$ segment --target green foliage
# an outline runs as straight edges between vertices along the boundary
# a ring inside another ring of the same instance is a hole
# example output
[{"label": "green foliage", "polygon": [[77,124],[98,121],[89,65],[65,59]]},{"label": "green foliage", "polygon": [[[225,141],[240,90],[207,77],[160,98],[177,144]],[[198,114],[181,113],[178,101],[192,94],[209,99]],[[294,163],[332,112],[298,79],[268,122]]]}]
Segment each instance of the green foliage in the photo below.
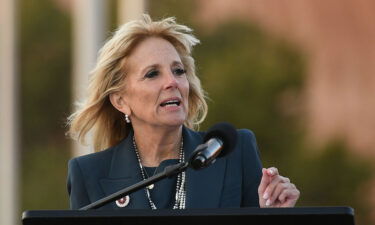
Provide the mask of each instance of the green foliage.
[{"label": "green foliage", "polygon": [[23,166],[22,173],[23,177],[21,185],[22,187],[22,193],[23,199],[22,210],[55,209],[67,209],[69,206],[67,188],[66,190],[67,164],[67,159],[71,156],[67,150],[69,146],[59,146],[58,144],[54,144],[50,146],[43,145],[41,146],[36,146],[23,154]]},{"label": "green foliage", "polygon": [[303,67],[302,61],[298,54],[283,44],[269,38],[253,27],[236,23],[232,23],[220,27],[215,33],[201,37],[202,45],[197,48],[195,53],[198,69],[202,82],[212,101],[209,101],[209,114],[204,127],[219,121],[228,121],[240,128],[250,128],[257,134],[258,140],[262,145],[262,155],[267,159],[283,157],[284,151],[279,146],[287,146],[298,135],[293,132],[285,132],[286,127],[296,126],[297,120],[284,115],[279,103],[281,94],[290,90],[298,93],[301,86]]},{"label": "green foliage", "polygon": [[69,154],[69,144],[64,134],[65,132],[64,123],[67,115],[70,110],[70,74],[71,70],[70,61],[71,42],[70,37],[70,18],[55,7],[55,2],[48,0],[24,0],[19,3],[21,12],[20,25],[20,50],[21,62],[20,69],[21,77],[20,81],[22,90],[21,95],[22,157],[22,180],[21,184],[22,202],[22,210],[31,209],[64,209],[68,208],[66,188],[66,167]]},{"label": "green foliage", "polygon": [[294,153],[291,158],[291,162],[286,169],[302,192],[301,198],[298,204],[300,206],[351,206],[355,211],[357,224],[371,224],[368,216],[370,212],[369,202],[362,186],[365,182],[371,178],[373,169],[370,161],[358,158],[354,155],[350,154],[348,149],[344,146],[342,141],[336,141],[328,145],[323,149],[310,149],[307,155],[306,150]]},{"label": "green foliage", "polygon": [[180,23],[184,24],[190,27],[194,27],[193,24],[194,24],[192,14],[194,11],[196,5],[196,1],[186,0],[158,0],[156,1],[148,1],[148,9],[147,13],[150,14],[153,19],[160,19],[168,17],[176,17],[176,20]]},{"label": "green foliage", "polygon": [[71,66],[70,51],[71,47],[70,32],[71,28],[69,18],[60,11],[56,9],[53,2],[48,0],[26,0],[20,2],[21,10],[21,29],[20,34],[21,50],[21,68],[20,66],[22,94],[21,92],[22,110],[23,149],[27,151],[31,145],[42,144],[47,140],[60,141],[65,142],[61,138],[64,134],[62,128],[66,115],[70,108],[70,80]]}]

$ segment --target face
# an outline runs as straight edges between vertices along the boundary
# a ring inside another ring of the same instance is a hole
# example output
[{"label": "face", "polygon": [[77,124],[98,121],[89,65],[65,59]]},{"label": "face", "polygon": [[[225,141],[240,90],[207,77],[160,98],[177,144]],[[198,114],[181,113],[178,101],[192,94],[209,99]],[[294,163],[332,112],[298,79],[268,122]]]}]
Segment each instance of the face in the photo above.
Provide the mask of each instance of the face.
[{"label": "face", "polygon": [[117,107],[119,110],[129,115],[133,125],[133,127],[141,125],[152,126],[179,126],[183,124],[187,118],[188,108],[189,84],[186,75],[185,70],[178,53],[171,43],[161,38],[152,37],[144,40],[139,44],[135,48],[127,59],[126,67],[127,76],[125,80],[125,91],[119,96],[122,107]]}]

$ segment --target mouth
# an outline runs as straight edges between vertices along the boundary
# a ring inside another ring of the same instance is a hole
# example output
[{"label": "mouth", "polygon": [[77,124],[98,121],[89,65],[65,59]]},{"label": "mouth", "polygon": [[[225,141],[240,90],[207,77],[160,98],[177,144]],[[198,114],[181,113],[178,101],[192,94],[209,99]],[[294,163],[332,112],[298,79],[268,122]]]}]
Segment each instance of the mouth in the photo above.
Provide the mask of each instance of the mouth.
[{"label": "mouth", "polygon": [[164,101],[160,104],[161,107],[170,106],[179,106],[181,104],[181,100],[177,98],[172,98],[174,99],[168,99]]}]

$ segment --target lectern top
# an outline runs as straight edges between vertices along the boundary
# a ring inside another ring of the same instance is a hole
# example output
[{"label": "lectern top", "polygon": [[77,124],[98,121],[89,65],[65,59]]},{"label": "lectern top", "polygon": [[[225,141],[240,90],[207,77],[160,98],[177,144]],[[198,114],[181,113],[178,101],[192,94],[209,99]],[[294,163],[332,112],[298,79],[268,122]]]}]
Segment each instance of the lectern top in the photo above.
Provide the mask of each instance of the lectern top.
[{"label": "lectern top", "polygon": [[81,211],[83,210],[38,210],[24,211],[22,219],[22,225],[58,225],[62,224],[79,225],[93,225],[116,224],[133,225],[140,224],[145,225],[149,224],[158,225],[167,225],[171,224],[176,225],[226,225],[230,224],[243,225],[247,224],[266,225],[285,225],[283,224],[292,225],[329,225],[333,224],[342,225],[354,225],[354,210],[349,207],[295,207],[293,208],[238,208],[216,209],[196,209],[174,210],[163,209],[157,210],[93,210]]}]

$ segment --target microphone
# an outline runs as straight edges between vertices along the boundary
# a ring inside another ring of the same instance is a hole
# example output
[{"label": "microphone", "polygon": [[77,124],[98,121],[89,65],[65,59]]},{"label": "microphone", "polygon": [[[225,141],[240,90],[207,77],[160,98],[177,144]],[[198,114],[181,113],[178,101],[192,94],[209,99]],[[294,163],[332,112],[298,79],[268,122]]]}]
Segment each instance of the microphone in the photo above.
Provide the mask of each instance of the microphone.
[{"label": "microphone", "polygon": [[237,140],[237,132],[235,128],[230,124],[226,122],[222,122],[216,124],[209,129],[206,134],[204,138],[204,143],[198,146],[190,158],[189,163],[192,168],[196,170],[204,168],[214,163],[216,159],[227,155],[234,150]]}]

